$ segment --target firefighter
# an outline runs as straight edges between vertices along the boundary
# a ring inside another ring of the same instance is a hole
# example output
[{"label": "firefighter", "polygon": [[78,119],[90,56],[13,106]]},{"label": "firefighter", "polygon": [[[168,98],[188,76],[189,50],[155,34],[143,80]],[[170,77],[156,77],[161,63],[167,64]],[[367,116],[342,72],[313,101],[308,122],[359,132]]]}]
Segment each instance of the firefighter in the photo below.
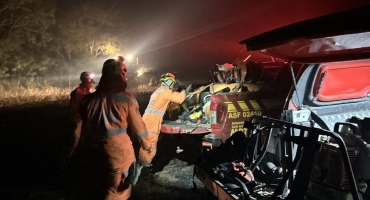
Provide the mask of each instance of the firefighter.
[{"label": "firefighter", "polygon": [[167,109],[170,102],[181,104],[185,100],[186,96],[186,90],[182,90],[181,92],[172,91],[176,81],[174,74],[170,73],[166,73],[160,76],[161,86],[155,90],[151,96],[143,117],[144,122],[145,122],[149,137],[144,139],[151,143],[153,153],[149,154],[144,149],[140,149],[139,156],[142,165],[146,167],[150,166],[150,164],[156,152],[157,148],[157,142],[161,127],[161,124],[163,120],[163,116]]},{"label": "firefighter", "polygon": [[74,151],[80,139],[82,122],[80,115],[80,109],[82,102],[83,98],[88,94],[90,94],[90,91],[94,83],[95,83],[93,79],[93,75],[91,72],[85,71],[80,74],[80,76],[81,84],[74,90],[70,93],[70,97],[69,106],[71,108],[72,114],[72,120],[75,124],[74,137],[74,143],[70,152],[68,158],[70,158]]},{"label": "firefighter", "polygon": [[234,67],[234,78],[235,78],[237,83],[245,82],[244,81],[244,80],[246,76],[247,72],[247,68],[246,63],[241,60],[239,60],[235,62]]},{"label": "firefighter", "polygon": [[117,59],[109,59],[104,62],[102,72],[102,76],[98,86],[96,92],[86,96],[81,109],[81,114],[83,123],[81,139],[88,146],[92,146],[94,150],[102,154],[104,159],[98,164],[102,166],[107,166],[107,188],[105,200],[122,200],[127,199],[131,196],[132,181],[135,171],[135,162],[136,162],[133,144],[133,140],[140,142],[141,148],[146,154],[151,155],[151,148],[148,138],[148,133],[139,111],[139,106],[137,101],[133,95],[125,92],[127,86],[122,65]]},{"label": "firefighter", "polygon": [[[120,56],[118,56],[117,59],[120,63],[122,66],[123,72],[125,76],[126,76],[127,72],[127,68],[125,64],[124,63],[124,57]],[[126,77],[125,78],[126,81]]]}]

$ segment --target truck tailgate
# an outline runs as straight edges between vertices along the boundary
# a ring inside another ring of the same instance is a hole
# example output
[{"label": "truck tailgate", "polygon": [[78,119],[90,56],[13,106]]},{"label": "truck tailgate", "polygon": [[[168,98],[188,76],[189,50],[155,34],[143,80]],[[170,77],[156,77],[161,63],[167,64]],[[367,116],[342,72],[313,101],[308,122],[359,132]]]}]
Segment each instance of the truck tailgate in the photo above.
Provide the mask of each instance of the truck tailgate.
[{"label": "truck tailgate", "polygon": [[204,134],[209,133],[211,132],[209,124],[186,123],[184,123],[174,121],[170,121],[166,120],[162,122],[161,131],[162,133],[173,134]]}]

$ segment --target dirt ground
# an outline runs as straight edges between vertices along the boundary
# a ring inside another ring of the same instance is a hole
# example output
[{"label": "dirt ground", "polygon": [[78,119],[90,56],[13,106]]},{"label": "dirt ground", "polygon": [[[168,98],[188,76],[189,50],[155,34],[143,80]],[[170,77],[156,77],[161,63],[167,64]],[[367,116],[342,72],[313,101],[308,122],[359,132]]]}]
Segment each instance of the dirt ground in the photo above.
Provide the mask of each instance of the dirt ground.
[{"label": "dirt ground", "polygon": [[[65,151],[65,144],[69,142],[66,136],[70,135],[73,127],[69,121],[67,101],[39,103],[4,108],[0,108],[0,153],[1,157],[0,172],[0,199],[7,200],[96,200],[102,199],[101,189],[103,182],[102,173],[99,169],[99,161],[87,157],[94,158],[94,154],[79,153],[70,161],[68,169],[62,170],[58,168],[58,161],[63,155]],[[144,169],[130,199],[174,199],[183,200],[190,199],[194,200],[207,198],[205,189],[198,179],[194,179],[198,189],[193,193],[193,166],[178,159],[172,159],[161,171],[154,174],[150,173],[148,169]],[[145,109],[149,94],[136,96],[141,105],[141,113]]]}]

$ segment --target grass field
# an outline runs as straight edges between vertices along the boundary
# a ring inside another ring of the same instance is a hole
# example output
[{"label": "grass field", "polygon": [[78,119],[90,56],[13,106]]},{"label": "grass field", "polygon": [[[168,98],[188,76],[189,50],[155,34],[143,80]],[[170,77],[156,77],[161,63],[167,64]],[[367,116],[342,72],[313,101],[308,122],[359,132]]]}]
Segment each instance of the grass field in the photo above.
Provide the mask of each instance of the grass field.
[{"label": "grass field", "polygon": [[[99,189],[102,183],[101,172],[97,163],[84,162],[84,157],[75,157],[69,170],[60,170],[56,167],[59,159],[63,154],[65,146],[69,141],[73,126],[69,121],[68,99],[70,90],[50,87],[39,89],[18,89],[10,91],[6,90],[1,90],[0,107],[0,153],[2,161],[0,167],[0,199],[10,200],[101,200]],[[205,192],[200,182],[196,180],[199,192],[192,193],[192,180],[193,167],[182,161],[174,159],[160,172],[151,175],[148,170],[144,170],[137,185],[133,190],[132,199],[180,199],[205,199]],[[140,105],[140,111],[143,112],[154,88],[142,88],[133,91]]]},{"label": "grass field", "polygon": [[[47,86],[40,88],[31,88],[15,87],[11,89],[5,89],[4,87],[0,87],[0,107],[7,107],[23,105],[23,104],[46,103],[54,101],[68,101],[70,93],[74,88],[63,88]],[[134,94],[140,98],[140,96],[152,92],[157,88],[143,85],[136,88],[130,89],[129,87],[126,91]]]}]

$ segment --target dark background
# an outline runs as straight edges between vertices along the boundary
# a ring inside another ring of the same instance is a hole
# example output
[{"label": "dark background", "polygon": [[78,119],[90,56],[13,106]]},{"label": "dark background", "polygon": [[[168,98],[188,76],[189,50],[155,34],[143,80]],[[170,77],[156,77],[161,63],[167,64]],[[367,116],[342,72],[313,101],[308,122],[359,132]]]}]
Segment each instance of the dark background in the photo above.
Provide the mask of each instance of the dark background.
[{"label": "dark background", "polygon": [[[159,70],[166,70],[178,72],[178,77],[184,80],[198,79],[207,76],[207,70],[215,64],[230,63],[239,58],[245,58],[249,55],[244,46],[238,43],[249,37],[286,25],[307,19],[356,7],[370,3],[370,0],[347,0],[343,1],[331,0],[229,0],[137,0],[133,1],[107,0],[68,0],[59,2],[59,6],[63,7],[67,13],[70,5],[81,3],[92,2],[101,3],[102,8],[122,7],[122,19],[116,23],[130,24],[128,31],[130,38],[128,45],[139,61]],[[251,59],[258,61],[270,58],[253,53]],[[124,34],[117,31],[117,35]]]},{"label": "dark background", "polygon": [[[308,19],[369,4],[369,0],[347,0],[343,1],[331,0],[215,0],[32,0],[1,0],[0,5],[0,60],[0,85],[6,88],[23,87],[41,87],[49,84],[58,87],[72,87],[78,83],[80,72],[89,71],[97,75],[97,83],[103,62],[109,58],[113,58],[119,55],[126,56],[131,53],[135,60],[127,63],[129,72],[134,73],[143,68],[153,70],[159,74],[168,71],[177,72],[177,78],[184,81],[208,81],[208,69],[216,64],[231,63],[239,59],[244,59],[250,54],[239,42],[255,35],[286,25]],[[268,56],[262,56],[254,52],[249,59],[254,61],[271,60]]]},{"label": "dark background", "polygon": [[[178,77],[187,80],[207,76],[207,70],[214,64],[230,63],[239,58],[244,58],[249,55],[244,46],[239,44],[240,41],[263,32],[306,19],[356,7],[362,5],[370,3],[368,0],[343,1],[331,0],[255,0],[203,0],[199,1],[179,0],[159,0],[153,1],[138,0],[134,1],[110,1],[121,7],[126,22],[134,29],[129,33],[134,35],[133,39],[129,41],[130,48],[137,53],[140,61],[155,67],[179,72]],[[253,54],[251,59],[262,60],[267,58]]]}]

